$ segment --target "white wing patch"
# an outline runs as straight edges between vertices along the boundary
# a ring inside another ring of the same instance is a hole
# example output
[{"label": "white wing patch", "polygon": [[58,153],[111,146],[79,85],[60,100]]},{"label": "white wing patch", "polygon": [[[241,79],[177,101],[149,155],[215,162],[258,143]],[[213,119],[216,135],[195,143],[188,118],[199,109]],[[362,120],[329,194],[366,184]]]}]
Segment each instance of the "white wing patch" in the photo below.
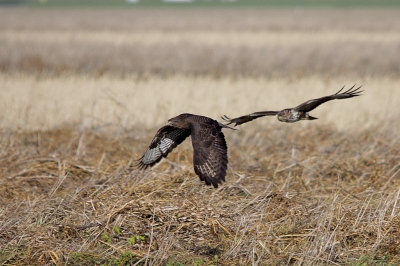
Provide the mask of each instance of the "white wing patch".
[{"label": "white wing patch", "polygon": [[158,147],[162,154],[166,154],[166,153],[171,146],[172,144],[173,146],[174,141],[168,138],[164,138],[159,142],[159,146]]},{"label": "white wing patch", "polygon": [[157,147],[148,150],[143,157],[142,162],[145,164],[149,164],[151,163],[163,155],[165,156],[167,153],[169,148],[173,145],[174,141],[168,138],[164,138],[158,143]]},{"label": "white wing patch", "polygon": [[151,163],[162,155],[161,152],[158,147],[151,149],[147,150],[147,151],[144,155],[142,161],[144,165],[149,164]]}]

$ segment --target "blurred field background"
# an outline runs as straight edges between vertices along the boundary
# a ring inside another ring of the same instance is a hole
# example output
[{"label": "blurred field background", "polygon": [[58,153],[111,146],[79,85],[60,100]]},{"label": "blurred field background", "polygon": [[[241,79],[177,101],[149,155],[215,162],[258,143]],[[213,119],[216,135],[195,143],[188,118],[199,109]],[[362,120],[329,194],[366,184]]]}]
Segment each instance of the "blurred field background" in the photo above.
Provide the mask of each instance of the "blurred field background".
[{"label": "blurred field background", "polygon": [[[0,263],[6,265],[398,265],[400,261],[400,122],[400,10],[396,1],[304,1],[302,6],[290,1],[238,1],[231,4],[213,1],[169,5],[152,0],[131,5],[121,2],[100,1],[97,9],[87,1],[56,1],[25,1],[13,6],[3,4],[0,8],[0,168]],[[348,88],[355,84],[364,86],[363,96],[324,104],[311,113],[321,119],[290,124],[279,123],[275,117],[262,118],[239,127],[237,131],[224,130],[229,149],[229,169],[226,183],[216,190],[202,184],[192,169],[190,140],[184,143],[152,170],[140,172],[132,167],[148,146],[157,129],[169,118],[185,112],[209,116],[218,120],[223,114],[233,117],[261,110],[277,110],[295,106],[309,99],[335,93],[344,85]]]}]

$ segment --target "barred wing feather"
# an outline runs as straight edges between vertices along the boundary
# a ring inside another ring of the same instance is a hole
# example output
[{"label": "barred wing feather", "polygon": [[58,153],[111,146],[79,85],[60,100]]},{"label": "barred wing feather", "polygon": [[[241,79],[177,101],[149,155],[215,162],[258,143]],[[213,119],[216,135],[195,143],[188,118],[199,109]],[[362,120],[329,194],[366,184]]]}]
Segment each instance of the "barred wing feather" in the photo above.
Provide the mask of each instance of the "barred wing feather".
[{"label": "barred wing feather", "polygon": [[208,125],[195,126],[194,130],[192,130],[192,142],[194,153],[193,161],[195,173],[200,177],[200,180],[205,181],[207,185],[213,185],[216,189],[225,179],[228,161],[227,150],[227,145],[223,134],[220,127],[215,120],[211,125],[207,124]]},{"label": "barred wing feather", "polygon": [[148,149],[143,156],[139,159],[138,168],[141,169],[145,169],[159,162],[162,158],[167,156],[174,148],[185,140],[190,134],[190,130],[186,129],[181,129],[170,126],[165,126],[159,129],[152,141]]}]

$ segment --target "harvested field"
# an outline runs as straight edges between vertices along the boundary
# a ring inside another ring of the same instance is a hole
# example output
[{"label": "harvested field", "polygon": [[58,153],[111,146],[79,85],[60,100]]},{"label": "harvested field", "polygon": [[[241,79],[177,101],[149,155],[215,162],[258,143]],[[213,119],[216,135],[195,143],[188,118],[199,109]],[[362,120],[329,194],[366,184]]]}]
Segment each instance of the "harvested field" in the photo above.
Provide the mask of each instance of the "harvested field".
[{"label": "harvested field", "polygon": [[102,10],[90,11],[62,10],[2,9],[0,13],[1,30],[0,35],[0,70],[5,71],[23,71],[33,73],[50,73],[57,74],[66,72],[101,75],[107,73],[122,75],[134,73],[142,75],[146,74],[169,75],[177,73],[186,74],[221,76],[227,75],[242,76],[285,77],[319,75],[326,77],[351,74],[374,77],[378,75],[399,77],[400,45],[400,23],[399,18],[400,10],[271,10],[266,9],[258,10],[207,10],[207,19],[204,19],[204,10],[186,10],[182,12],[175,10],[116,10],[112,11]]},{"label": "harvested field", "polygon": [[190,142],[183,144],[165,160],[152,170],[145,172],[134,170],[128,166],[143,153],[154,132],[139,130],[106,135],[90,130],[79,131],[69,128],[44,132],[2,134],[1,213],[1,261],[7,264],[49,264],[88,265],[99,264],[120,265],[122,261],[126,264],[175,265],[202,263],[209,265],[232,264],[322,264],[337,265],[362,263],[371,264],[379,262],[385,265],[394,265],[400,262],[399,252],[400,144],[397,132],[390,131],[388,127],[342,133],[328,127],[309,127],[302,130],[279,126],[257,132],[225,132],[228,138],[230,167],[226,183],[216,189],[204,185],[193,173]]},{"label": "harvested field", "polygon": [[[348,265],[399,265],[400,261],[400,109],[399,11],[383,10],[210,10],[208,21],[203,19],[200,10],[181,12],[174,10],[52,10],[0,9],[0,82],[1,86],[0,111],[0,265]],[[217,119],[224,114],[233,117],[261,110],[276,110],[297,105],[306,100],[334,93],[344,85],[349,86],[362,84],[365,91],[361,97],[329,102],[311,112],[319,120],[285,124],[272,117],[262,118],[238,127],[239,131],[223,130],[228,143],[229,161],[227,181],[217,189],[204,185],[195,174],[192,165],[192,148],[189,138],[152,169],[145,171],[135,169],[135,162],[145,151],[156,131],[169,118],[183,112],[205,115]]]}]

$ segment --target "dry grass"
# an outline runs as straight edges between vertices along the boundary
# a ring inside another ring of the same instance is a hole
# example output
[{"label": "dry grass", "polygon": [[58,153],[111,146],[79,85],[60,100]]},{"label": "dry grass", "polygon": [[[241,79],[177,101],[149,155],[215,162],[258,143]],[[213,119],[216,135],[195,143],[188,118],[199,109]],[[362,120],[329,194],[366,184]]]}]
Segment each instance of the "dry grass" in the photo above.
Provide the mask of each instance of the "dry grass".
[{"label": "dry grass", "polygon": [[367,264],[392,265],[400,264],[399,219],[400,181],[399,177],[400,141],[397,133],[383,128],[368,131],[339,134],[331,128],[313,127],[300,130],[278,125],[267,131],[256,127],[248,132],[226,132],[230,151],[230,169],[226,183],[216,190],[201,183],[192,171],[190,143],[185,143],[153,170],[145,172],[130,169],[129,164],[143,152],[151,135],[139,130],[107,135],[96,132],[65,129],[47,132],[2,134],[1,211],[1,261],[6,264],[49,264],[87,265],[100,264],[123,265],[134,263],[156,265],[164,264],[175,265],[200,263],[224,265],[244,265],[255,264],[272,265],[300,264],[361,265]]},{"label": "dry grass", "polygon": [[[400,160],[399,113],[400,86],[398,48],[400,23],[398,11],[353,10],[349,11],[307,10],[228,10],[210,11],[208,21],[200,10],[180,12],[172,10],[101,11],[0,9],[0,64],[3,71],[0,75],[1,92],[0,103],[0,265],[335,265],[400,265]],[[216,189],[204,185],[193,172],[190,140],[186,141],[152,170],[141,172],[133,168],[134,160],[142,155],[158,127],[169,118],[185,111],[217,118],[222,115],[236,116],[259,110],[271,110],[294,106],[305,100],[335,92],[344,84],[350,86],[355,83],[364,85],[365,95],[352,99],[330,102],[312,112],[320,120],[286,124],[271,118],[260,119],[240,127],[239,131],[224,130],[229,149],[229,169],[226,183]]]},{"label": "dry grass", "polygon": [[[294,127],[317,124],[322,125],[330,124],[339,130],[347,130],[353,128],[366,129],[386,120],[399,119],[400,80],[391,78],[366,78],[336,77],[332,79],[326,79],[316,76],[298,79],[248,78],[225,78],[215,79],[208,76],[198,77],[177,75],[164,78],[155,76],[144,78],[133,77],[119,78],[112,76],[93,77],[87,76],[70,76],[39,78],[29,75],[6,75],[0,75],[2,87],[2,98],[0,98],[0,112],[4,114],[0,124],[3,128],[28,130],[49,129],[60,127],[66,124],[78,124],[86,128],[97,127],[107,127],[111,130],[118,130],[122,128],[153,128],[163,125],[167,119],[185,112],[204,115],[217,119],[224,114],[233,117],[261,110],[277,110],[296,106],[306,100],[334,93],[345,84],[348,88],[355,83],[363,86],[366,91],[362,97],[346,100],[330,102],[319,107],[311,113],[320,119],[316,123],[306,122]],[[268,127],[278,124],[277,118],[265,118],[252,122],[258,125]],[[400,128],[395,123],[393,127]]]}]

